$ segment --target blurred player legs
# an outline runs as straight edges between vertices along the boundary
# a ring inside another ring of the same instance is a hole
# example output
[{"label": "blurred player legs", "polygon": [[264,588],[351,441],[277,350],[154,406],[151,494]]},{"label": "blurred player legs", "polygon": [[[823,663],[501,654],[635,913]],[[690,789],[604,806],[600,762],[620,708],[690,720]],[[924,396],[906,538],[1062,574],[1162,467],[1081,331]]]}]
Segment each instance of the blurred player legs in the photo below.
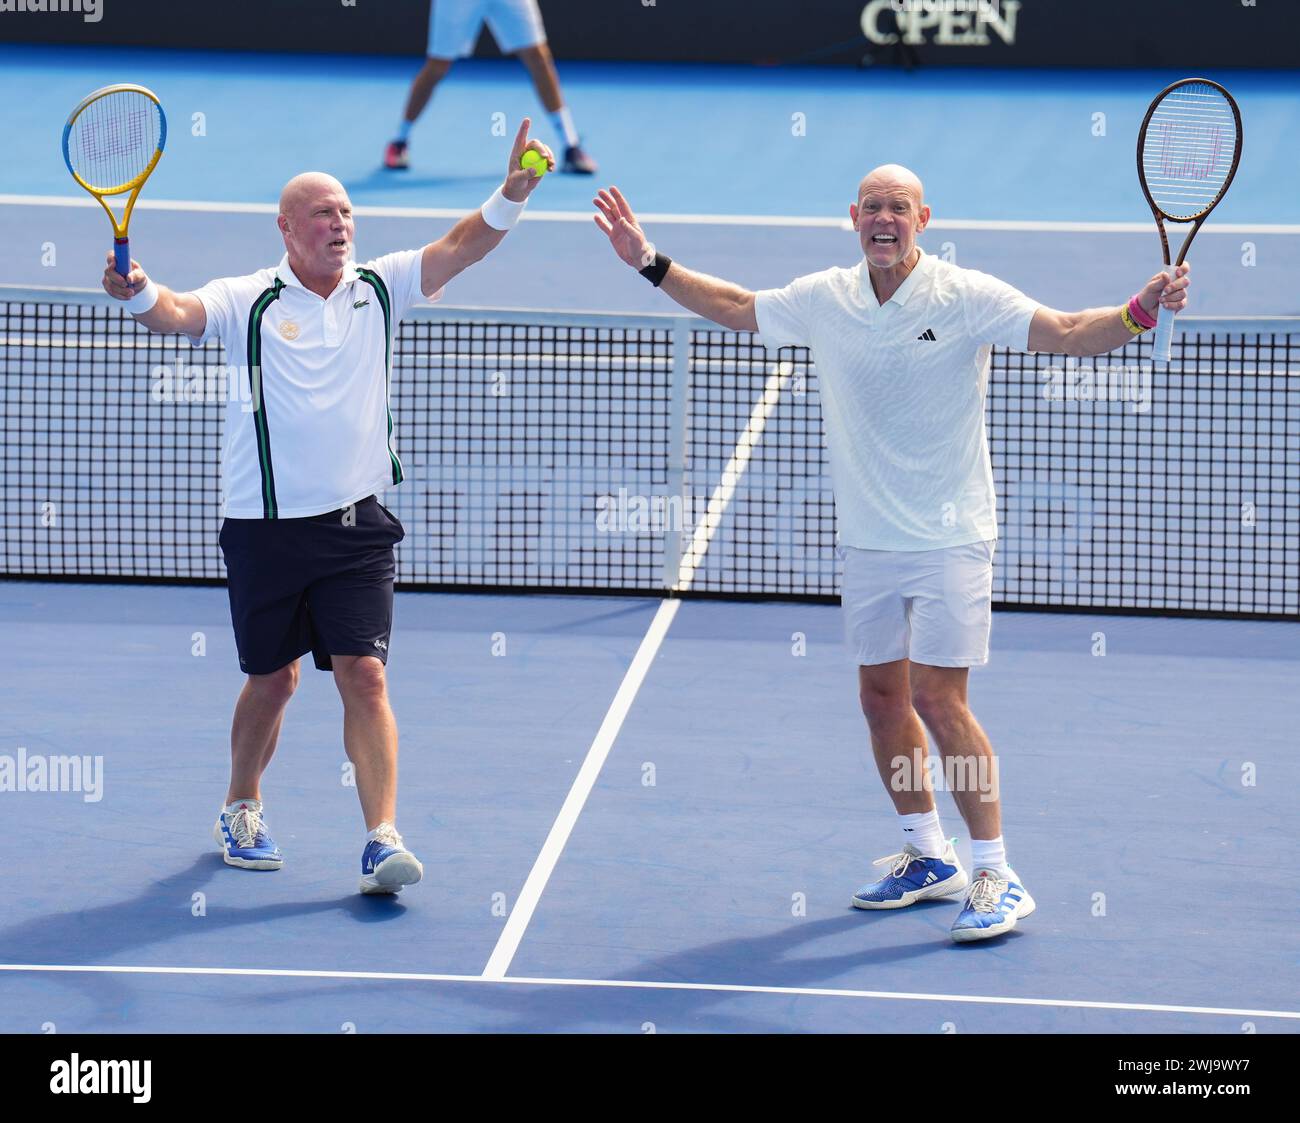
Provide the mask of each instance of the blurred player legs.
[{"label": "blurred player legs", "polygon": [[408,145],[411,128],[427,104],[439,82],[447,75],[456,59],[471,55],[484,21],[503,54],[516,54],[529,72],[538,95],[564,145],[563,172],[588,175],[596,173],[597,165],[583,150],[569,109],[565,106],[554,61],[546,41],[545,32],[537,0],[432,0],[426,63],[413,82],[402,123],[395,138],[386,147],[384,167],[397,170],[409,167]]}]

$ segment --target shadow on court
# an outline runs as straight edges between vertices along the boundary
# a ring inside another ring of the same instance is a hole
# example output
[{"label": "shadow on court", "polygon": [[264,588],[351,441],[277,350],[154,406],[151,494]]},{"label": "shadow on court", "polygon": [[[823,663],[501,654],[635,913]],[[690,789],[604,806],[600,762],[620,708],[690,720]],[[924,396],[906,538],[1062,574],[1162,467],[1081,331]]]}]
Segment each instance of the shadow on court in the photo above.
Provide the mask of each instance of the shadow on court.
[{"label": "shadow on court", "polygon": [[[286,918],[342,912],[361,925],[398,920],[408,911],[397,898],[349,894],[336,900],[215,908],[199,922],[191,911],[193,893],[220,886],[223,878],[252,876],[250,872],[226,867],[218,853],[198,857],[190,865],[148,885],[140,893],[99,906],[33,917],[19,924],[0,929],[0,962],[72,965],[100,965],[140,958],[132,953],[165,943],[181,944],[195,935],[195,923],[203,923],[205,932],[226,932],[233,946],[257,947],[260,927]],[[127,1023],[140,986],[137,976],[100,972],[54,972],[37,976],[46,991],[65,990],[82,996],[94,1005],[94,1019]],[[236,952],[232,957],[239,966],[261,966]],[[183,994],[184,982],[177,980],[177,994]]]},{"label": "shadow on court", "polygon": [[[98,964],[149,946],[187,939],[194,934],[193,894],[223,878],[260,876],[258,872],[226,867],[219,854],[199,856],[192,864],[156,881],[136,895],[91,908],[39,916],[0,930],[0,961],[10,963]],[[398,898],[350,893],[335,900],[255,904],[238,909],[225,904],[203,915],[204,932],[230,929],[236,942],[240,930],[246,931],[250,940],[257,935],[250,926],[273,924],[284,918],[341,912],[358,923],[370,924],[399,919],[407,910]],[[260,871],[274,877],[275,871]]]},{"label": "shadow on court", "polygon": [[[793,925],[763,936],[731,938],[693,947],[666,956],[649,958],[632,967],[622,978],[652,982],[694,982],[790,988],[843,987],[843,977],[852,972],[875,972],[874,985],[890,991],[887,969],[898,962],[917,962],[951,953],[957,947],[944,937],[820,956],[800,953],[822,938],[836,937],[891,920],[888,913],[854,912]],[[790,1032],[790,1023],[738,1017],[734,1010],[717,1009],[739,997],[733,992],[694,990],[652,991],[537,985],[521,995],[516,987],[491,988],[475,995],[485,1007],[493,1003],[509,1013],[510,1020],[493,1028],[502,1032],[535,1032],[540,1028],[557,1031],[580,1030],[597,1016],[605,1023],[626,1008],[631,1020],[649,1005],[667,1006],[675,1023],[689,1029],[761,1032]],[[911,912],[951,911],[951,901],[920,902]]]}]

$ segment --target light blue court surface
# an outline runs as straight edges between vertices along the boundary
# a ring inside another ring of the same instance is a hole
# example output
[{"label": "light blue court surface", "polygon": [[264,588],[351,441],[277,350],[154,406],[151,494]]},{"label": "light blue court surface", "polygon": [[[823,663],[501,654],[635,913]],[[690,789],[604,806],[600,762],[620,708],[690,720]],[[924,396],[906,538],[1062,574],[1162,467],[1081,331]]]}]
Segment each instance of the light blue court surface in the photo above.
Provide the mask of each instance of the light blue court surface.
[{"label": "light blue court surface", "polygon": [[[1116,302],[1159,264],[1159,244],[1136,179],[1133,150],[1140,119],[1152,96],[1179,74],[1163,72],[919,72],[561,63],[561,77],[585,140],[602,166],[598,181],[623,187],[659,247],[677,259],[754,288],[782,284],[795,275],[859,259],[854,234],[840,227],[864,170],[887,160],[907,164],[922,174],[936,219],[922,245],[1003,277],[1046,303],[1069,307]],[[179,288],[274,263],[282,253],[272,209],[284,180],[309,167],[331,171],[347,185],[359,210],[359,256],[421,244],[449,228],[451,215],[477,206],[500,181],[515,123],[529,113],[542,140],[558,143],[521,67],[510,60],[458,64],[415,129],[410,172],[388,173],[378,166],[419,60],[62,48],[0,47],[0,85],[13,156],[0,171],[0,240],[8,251],[0,280],[25,285],[95,286],[108,245],[106,219],[69,179],[57,143],[67,112],[86,91],[111,81],[134,80],[157,90],[172,122],[167,152],[147,187],[131,233],[135,254],[157,277]],[[1215,72],[1238,96],[1245,122],[1245,155],[1236,183],[1195,244],[1196,312],[1274,315],[1300,312],[1291,268],[1300,231],[1300,202],[1292,188],[1300,168],[1300,80],[1294,72]],[[590,221],[592,180],[555,175],[533,196],[529,220],[490,260],[455,282],[447,301],[460,305],[663,311],[667,301],[615,260]]]},{"label": "light blue court surface", "polygon": [[[1014,935],[982,945],[953,946],[947,938],[955,903],[871,915],[847,907],[874,858],[897,849],[895,821],[872,765],[833,606],[684,602],[635,693],[585,802],[573,800],[594,743],[659,609],[656,600],[399,594],[389,676],[402,738],[401,830],[426,864],[426,880],[392,901],[355,894],[363,829],[353,790],[344,785],[339,703],[330,677],[306,668],[265,787],[270,822],[288,860],[279,873],[227,869],[208,838],[225,786],[229,712],[240,685],[223,590],[5,583],[0,596],[0,757],[101,756],[101,793],[4,791],[6,904],[0,930],[0,1032],[212,1031],[236,1001],[263,1031],[648,1031],[1107,1032],[1296,1032],[1295,889],[1283,869],[1295,831],[1298,644],[1291,624],[1000,613],[995,620],[992,664],[973,674],[973,704],[1000,755],[1010,855],[1040,906]],[[939,796],[946,825],[970,851],[948,795]]]}]

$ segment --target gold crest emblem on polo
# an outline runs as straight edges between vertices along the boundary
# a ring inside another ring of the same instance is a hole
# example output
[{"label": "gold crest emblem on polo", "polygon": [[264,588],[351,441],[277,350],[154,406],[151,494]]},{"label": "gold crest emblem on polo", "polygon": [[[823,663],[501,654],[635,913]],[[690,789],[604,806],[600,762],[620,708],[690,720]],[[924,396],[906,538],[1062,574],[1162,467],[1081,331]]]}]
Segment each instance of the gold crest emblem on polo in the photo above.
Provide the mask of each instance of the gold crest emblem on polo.
[{"label": "gold crest emblem on polo", "polygon": [[280,323],[278,329],[281,335],[285,340],[292,341],[299,337],[300,330],[299,326],[295,321],[285,320]]}]

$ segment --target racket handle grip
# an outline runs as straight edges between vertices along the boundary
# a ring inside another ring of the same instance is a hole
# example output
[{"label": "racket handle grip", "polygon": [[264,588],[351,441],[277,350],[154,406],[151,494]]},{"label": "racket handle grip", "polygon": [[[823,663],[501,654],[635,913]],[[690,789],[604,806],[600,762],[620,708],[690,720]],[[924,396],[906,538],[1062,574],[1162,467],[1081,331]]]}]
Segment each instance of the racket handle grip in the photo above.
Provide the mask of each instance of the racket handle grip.
[{"label": "racket handle grip", "polygon": [[[1172,336],[1175,314],[1160,303],[1157,312],[1157,320],[1152,347],[1152,362],[1166,367],[1170,361]],[[1162,265],[1160,269],[1172,279],[1175,274],[1174,266]]]},{"label": "racket handle grip", "polygon": [[128,238],[115,238],[114,250],[116,271],[125,279],[131,271],[131,262]]}]

